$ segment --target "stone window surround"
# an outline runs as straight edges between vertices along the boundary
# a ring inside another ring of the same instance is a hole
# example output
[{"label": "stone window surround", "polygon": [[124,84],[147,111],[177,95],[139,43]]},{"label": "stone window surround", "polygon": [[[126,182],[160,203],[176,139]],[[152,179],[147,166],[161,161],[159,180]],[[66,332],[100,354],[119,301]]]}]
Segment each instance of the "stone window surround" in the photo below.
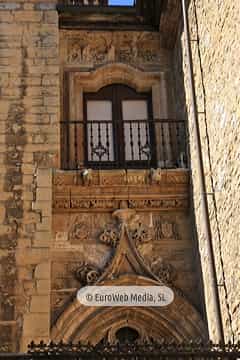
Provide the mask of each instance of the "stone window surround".
[{"label": "stone window surround", "polygon": [[170,76],[169,72],[164,71],[156,72],[148,72],[140,70],[132,66],[120,63],[115,63],[102,66],[92,71],[82,71],[76,68],[64,72],[64,84],[62,96],[63,97],[62,106],[62,120],[83,121],[83,96],[84,92],[98,92],[102,87],[113,84],[121,84],[130,86],[138,92],[152,92],[152,99],[153,119],[164,119],[173,118],[172,112],[169,107],[169,104],[172,103],[172,99],[169,99],[171,86]]}]

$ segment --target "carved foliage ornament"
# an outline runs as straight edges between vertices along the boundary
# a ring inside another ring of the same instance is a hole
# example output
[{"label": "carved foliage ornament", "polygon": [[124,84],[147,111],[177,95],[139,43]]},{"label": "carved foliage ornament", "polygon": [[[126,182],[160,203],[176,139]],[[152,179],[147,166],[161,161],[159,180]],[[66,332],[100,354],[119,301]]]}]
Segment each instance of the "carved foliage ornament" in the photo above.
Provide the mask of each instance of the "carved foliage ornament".
[{"label": "carved foliage ornament", "polygon": [[120,230],[116,228],[106,228],[100,236],[100,241],[104,244],[111,247],[116,248],[118,243],[120,239]]},{"label": "carved foliage ornament", "polygon": [[[137,247],[142,244],[148,242],[152,240],[152,230],[140,223],[137,226],[130,230],[130,236],[136,246]],[[116,248],[119,242],[120,238],[120,234],[121,230],[119,228],[110,226],[106,228],[105,228],[103,232],[99,237],[100,241],[106,245]]]}]

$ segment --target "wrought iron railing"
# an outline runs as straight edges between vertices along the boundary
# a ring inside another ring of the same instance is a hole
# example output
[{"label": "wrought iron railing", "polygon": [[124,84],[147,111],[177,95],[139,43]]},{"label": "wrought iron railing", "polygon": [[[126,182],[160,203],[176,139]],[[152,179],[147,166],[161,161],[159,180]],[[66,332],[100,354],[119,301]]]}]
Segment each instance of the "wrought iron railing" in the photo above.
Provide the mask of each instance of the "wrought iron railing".
[{"label": "wrought iron railing", "polygon": [[236,344],[219,344],[195,342],[181,343],[174,343],[176,342],[167,343],[163,341],[159,343],[149,342],[145,344],[119,344],[115,345],[105,344],[100,344],[96,346],[76,344],[77,345],[70,344],[56,343],[45,344],[42,342],[39,344],[30,343],[28,354],[0,354],[0,359],[4,359],[35,360],[40,359],[44,360],[49,359],[75,360],[90,359],[98,360],[119,359],[123,360],[127,359],[138,360],[150,360],[157,359],[161,360],[178,359],[186,359],[191,360],[195,359],[199,360],[226,359],[240,359],[240,342]]},{"label": "wrought iron railing", "polygon": [[62,151],[62,168],[66,170],[73,170],[85,167],[101,169],[108,168],[144,168],[157,167],[166,169],[169,168],[181,168],[186,167],[186,141],[185,122],[172,120],[139,120],[117,121],[64,121],[61,123]]}]

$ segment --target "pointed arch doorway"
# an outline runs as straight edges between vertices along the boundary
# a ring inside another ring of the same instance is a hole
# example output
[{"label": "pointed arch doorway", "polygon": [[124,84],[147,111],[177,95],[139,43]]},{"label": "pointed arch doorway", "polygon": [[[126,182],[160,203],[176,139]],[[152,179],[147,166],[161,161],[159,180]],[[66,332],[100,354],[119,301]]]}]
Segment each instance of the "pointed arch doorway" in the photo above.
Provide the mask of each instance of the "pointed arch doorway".
[{"label": "pointed arch doorway", "polygon": [[[61,341],[68,343],[73,342],[90,343],[93,345],[106,341],[110,343],[123,342],[144,342],[150,340],[158,341],[164,339],[168,341],[187,341],[199,339],[207,340],[207,330],[199,314],[192,304],[186,299],[178,289],[173,287],[174,295],[174,301],[169,305],[165,307],[101,307],[85,306],[76,299],[65,310],[52,328],[51,339],[56,342]],[[129,233],[128,226],[128,222],[136,215],[135,210],[126,209],[116,210],[113,216],[117,217],[120,224],[119,241],[115,254],[112,261],[103,274],[97,281],[95,285],[100,286],[161,286],[166,284],[154,274],[153,274],[137,251],[136,247]]]}]

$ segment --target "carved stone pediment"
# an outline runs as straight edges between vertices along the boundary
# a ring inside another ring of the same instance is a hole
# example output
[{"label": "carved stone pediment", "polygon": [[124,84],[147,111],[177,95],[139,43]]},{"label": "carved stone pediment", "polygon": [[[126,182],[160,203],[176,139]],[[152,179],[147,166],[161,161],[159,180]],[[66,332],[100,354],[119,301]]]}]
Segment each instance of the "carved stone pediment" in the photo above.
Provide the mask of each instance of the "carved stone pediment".
[{"label": "carved stone pediment", "polygon": [[111,235],[117,240],[117,247],[111,263],[98,281],[98,283],[103,282],[108,279],[114,279],[119,277],[122,275],[137,275],[144,276],[156,280],[155,276],[144,262],[137,250],[139,244],[149,240],[149,234],[147,228],[141,224],[137,227],[131,229],[129,225],[133,222],[136,217],[136,211],[132,209],[121,209],[113,212],[113,217],[118,219],[120,230],[116,233],[112,230],[105,230],[99,239],[107,241],[111,246],[112,244]]}]

